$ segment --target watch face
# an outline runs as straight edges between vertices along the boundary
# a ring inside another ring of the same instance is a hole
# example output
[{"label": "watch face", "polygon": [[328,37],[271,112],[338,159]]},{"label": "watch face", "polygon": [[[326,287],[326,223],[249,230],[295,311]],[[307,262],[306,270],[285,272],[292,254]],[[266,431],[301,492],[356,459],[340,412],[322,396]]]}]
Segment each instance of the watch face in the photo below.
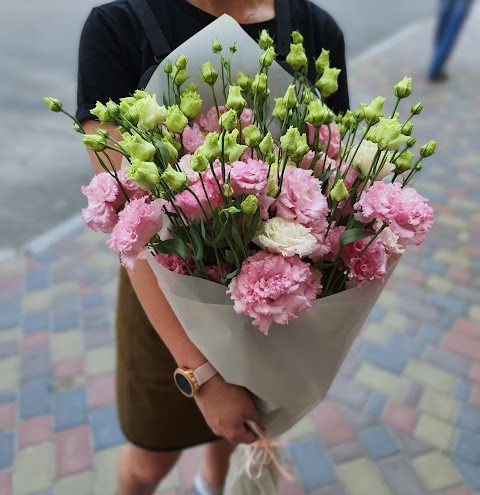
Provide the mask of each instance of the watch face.
[{"label": "watch face", "polygon": [[177,371],[174,376],[175,380],[176,383],[181,392],[185,395],[189,397],[193,397],[193,387],[189,380],[181,373]]}]

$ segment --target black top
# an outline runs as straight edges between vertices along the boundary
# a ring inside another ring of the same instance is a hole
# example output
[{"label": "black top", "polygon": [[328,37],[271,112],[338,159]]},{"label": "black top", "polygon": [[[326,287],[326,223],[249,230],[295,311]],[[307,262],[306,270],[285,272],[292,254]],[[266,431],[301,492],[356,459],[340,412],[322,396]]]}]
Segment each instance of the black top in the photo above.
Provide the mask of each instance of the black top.
[{"label": "black top", "polygon": [[[97,100],[105,104],[110,99],[116,101],[132,93],[138,87],[143,74],[156,62],[150,45],[137,17],[126,0],[116,0],[93,9],[85,22],[80,41],[79,54],[77,109],[76,116],[80,121],[96,118],[89,112],[95,105]],[[291,28],[300,32],[304,37],[304,45],[310,61],[309,79],[313,80],[315,76],[313,60],[320,54],[322,47],[330,51],[331,66],[342,70],[339,79],[339,90],[327,100],[327,104],[337,113],[346,110],[349,106],[344,39],[342,32],[332,17],[322,9],[305,0],[289,0],[291,12]],[[190,4],[185,0],[149,0],[149,4],[172,50],[177,47],[213,21],[215,17]],[[257,40],[262,29],[267,29],[275,39],[276,24],[275,20],[241,26],[253,39]]]}]

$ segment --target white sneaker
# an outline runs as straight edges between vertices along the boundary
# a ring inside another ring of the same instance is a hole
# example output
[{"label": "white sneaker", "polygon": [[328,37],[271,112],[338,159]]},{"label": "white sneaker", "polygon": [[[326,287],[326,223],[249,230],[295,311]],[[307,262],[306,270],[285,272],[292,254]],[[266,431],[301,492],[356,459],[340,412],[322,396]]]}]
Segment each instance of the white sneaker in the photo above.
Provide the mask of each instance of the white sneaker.
[{"label": "white sneaker", "polygon": [[194,488],[198,495],[222,495],[223,491],[221,487],[214,487],[208,484],[200,472],[196,476],[194,480]]}]

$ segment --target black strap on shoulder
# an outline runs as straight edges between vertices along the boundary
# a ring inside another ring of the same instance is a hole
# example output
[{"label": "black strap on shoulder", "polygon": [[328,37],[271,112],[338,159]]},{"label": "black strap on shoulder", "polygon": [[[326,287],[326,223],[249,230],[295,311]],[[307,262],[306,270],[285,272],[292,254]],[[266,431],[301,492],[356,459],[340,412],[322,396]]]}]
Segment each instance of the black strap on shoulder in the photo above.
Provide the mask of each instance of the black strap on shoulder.
[{"label": "black strap on shoulder", "polygon": [[169,44],[156,19],[147,1],[148,0],[127,0],[132,8],[141,24],[153,51],[157,63],[161,62],[163,58],[171,52],[170,44]]},{"label": "black strap on shoulder", "polygon": [[291,23],[290,2],[289,0],[275,0],[276,30],[276,41],[277,59],[285,60],[290,50]]}]

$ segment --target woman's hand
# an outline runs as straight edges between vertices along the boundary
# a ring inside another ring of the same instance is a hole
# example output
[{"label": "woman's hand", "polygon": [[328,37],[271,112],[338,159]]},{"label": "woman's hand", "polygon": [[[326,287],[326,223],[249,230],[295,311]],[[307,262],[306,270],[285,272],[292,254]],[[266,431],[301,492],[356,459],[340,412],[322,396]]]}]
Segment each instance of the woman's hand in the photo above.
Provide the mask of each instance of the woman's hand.
[{"label": "woman's hand", "polygon": [[254,442],[259,439],[244,423],[245,419],[249,419],[258,423],[258,415],[249,392],[244,388],[236,385],[228,384],[218,373],[202,386],[195,399],[200,410],[205,418],[207,423],[215,434],[224,438],[233,444],[244,443],[249,444]]}]

